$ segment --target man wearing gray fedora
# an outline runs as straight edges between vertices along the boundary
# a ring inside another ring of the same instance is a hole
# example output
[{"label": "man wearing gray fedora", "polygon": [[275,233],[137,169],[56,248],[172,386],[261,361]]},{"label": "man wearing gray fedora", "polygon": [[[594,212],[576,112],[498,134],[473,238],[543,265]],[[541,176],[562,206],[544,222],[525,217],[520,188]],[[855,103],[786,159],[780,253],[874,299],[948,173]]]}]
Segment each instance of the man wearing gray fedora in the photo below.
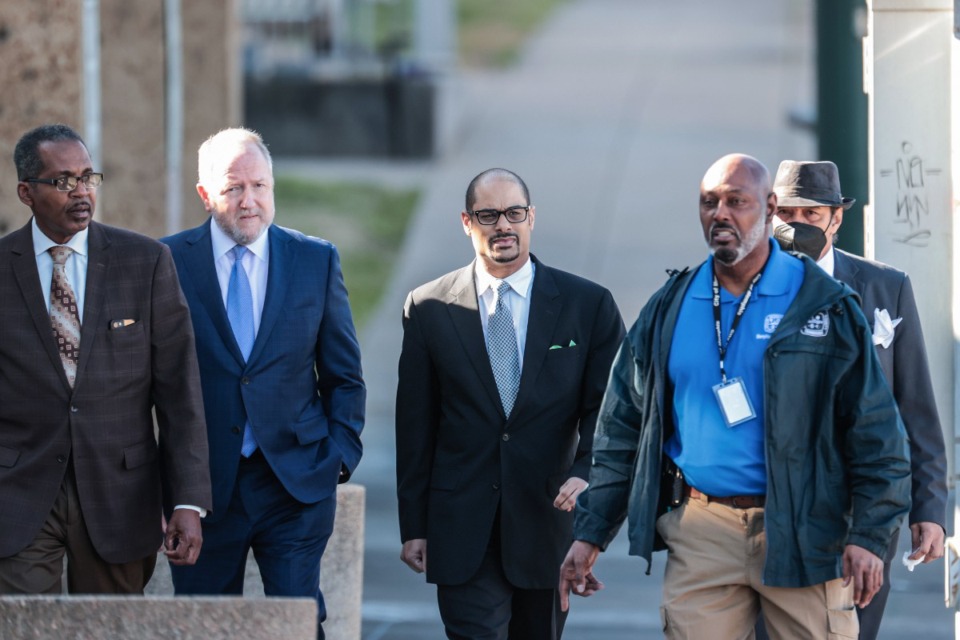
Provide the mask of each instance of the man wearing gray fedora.
[{"label": "man wearing gray fedora", "polygon": [[[909,437],[912,479],[912,505],[909,518],[913,552],[910,559],[929,563],[943,556],[947,492],[946,481],[947,467],[943,437],[934,397],[920,322],[910,280],[907,274],[888,265],[852,255],[833,246],[845,212],[855,201],[842,196],[837,166],[831,161],[801,162],[786,160],[780,164],[773,188],[778,200],[777,216],[785,223],[802,231],[807,239],[811,230],[822,231],[824,239],[819,255],[812,256],[823,269],[855,290],[861,298],[862,308],[873,330],[873,341],[885,376],[893,392]],[[898,531],[893,537],[884,561],[884,582],[882,588],[869,605],[860,610],[860,639],[865,640],[876,638],[890,588],[890,565],[896,554],[899,535]]]}]

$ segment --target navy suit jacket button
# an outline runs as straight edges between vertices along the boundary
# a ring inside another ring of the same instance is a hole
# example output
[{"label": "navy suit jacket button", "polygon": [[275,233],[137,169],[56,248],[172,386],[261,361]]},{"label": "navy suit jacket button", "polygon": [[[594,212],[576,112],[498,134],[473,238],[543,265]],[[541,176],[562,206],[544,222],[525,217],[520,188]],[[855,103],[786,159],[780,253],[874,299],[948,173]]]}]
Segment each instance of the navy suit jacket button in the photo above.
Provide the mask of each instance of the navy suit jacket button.
[{"label": "navy suit jacket button", "polygon": [[245,377],[241,378],[241,382],[243,385],[247,385],[250,384],[251,381],[249,377],[243,376]]}]

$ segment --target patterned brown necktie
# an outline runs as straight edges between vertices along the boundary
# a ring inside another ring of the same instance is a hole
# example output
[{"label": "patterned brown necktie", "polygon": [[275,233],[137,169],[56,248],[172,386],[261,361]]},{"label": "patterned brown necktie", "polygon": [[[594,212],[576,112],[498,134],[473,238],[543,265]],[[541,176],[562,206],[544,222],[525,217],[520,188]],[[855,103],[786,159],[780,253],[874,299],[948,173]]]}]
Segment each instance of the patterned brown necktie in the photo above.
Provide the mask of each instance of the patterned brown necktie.
[{"label": "patterned brown necktie", "polygon": [[72,389],[76,379],[80,337],[80,323],[76,298],[73,290],[66,277],[65,262],[73,250],[66,246],[54,246],[48,250],[54,261],[53,275],[51,284],[50,317],[54,336],[59,349],[61,361]]}]

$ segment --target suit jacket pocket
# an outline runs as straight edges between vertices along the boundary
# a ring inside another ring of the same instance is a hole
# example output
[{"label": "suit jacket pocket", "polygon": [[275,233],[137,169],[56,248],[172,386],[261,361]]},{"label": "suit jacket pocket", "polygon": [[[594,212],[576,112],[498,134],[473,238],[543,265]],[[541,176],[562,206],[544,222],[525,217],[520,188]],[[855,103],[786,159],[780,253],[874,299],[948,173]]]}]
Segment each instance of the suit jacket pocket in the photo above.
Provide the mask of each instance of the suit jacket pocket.
[{"label": "suit jacket pocket", "polygon": [[145,338],[144,324],[140,321],[127,326],[110,329],[106,332],[110,346],[116,348],[132,347],[142,345]]},{"label": "suit jacket pocket", "polygon": [[5,447],[0,446],[0,467],[13,467],[19,459],[20,453],[19,451]]},{"label": "suit jacket pocket", "polygon": [[328,421],[325,415],[321,414],[317,414],[308,418],[299,420],[294,426],[299,445],[305,445],[320,441],[329,435],[329,430]]},{"label": "suit jacket pocket", "polygon": [[128,447],[123,450],[124,466],[128,470],[136,468],[152,462],[156,460],[158,456],[156,443],[152,439],[135,445]]},{"label": "suit jacket pocket", "polygon": [[459,483],[460,475],[460,470],[453,468],[435,467],[431,475],[430,488],[433,490],[450,491],[454,490]]}]

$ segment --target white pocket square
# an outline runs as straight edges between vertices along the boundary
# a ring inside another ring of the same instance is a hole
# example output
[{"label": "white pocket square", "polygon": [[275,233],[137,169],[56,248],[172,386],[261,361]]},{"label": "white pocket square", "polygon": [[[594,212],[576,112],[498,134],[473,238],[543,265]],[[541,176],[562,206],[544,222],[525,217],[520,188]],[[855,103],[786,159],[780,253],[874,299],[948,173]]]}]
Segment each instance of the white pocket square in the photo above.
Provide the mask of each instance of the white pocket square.
[{"label": "white pocket square", "polygon": [[898,318],[892,320],[887,310],[875,308],[875,319],[873,331],[873,344],[881,346],[886,349],[892,344],[894,336],[894,331],[903,318]]}]

